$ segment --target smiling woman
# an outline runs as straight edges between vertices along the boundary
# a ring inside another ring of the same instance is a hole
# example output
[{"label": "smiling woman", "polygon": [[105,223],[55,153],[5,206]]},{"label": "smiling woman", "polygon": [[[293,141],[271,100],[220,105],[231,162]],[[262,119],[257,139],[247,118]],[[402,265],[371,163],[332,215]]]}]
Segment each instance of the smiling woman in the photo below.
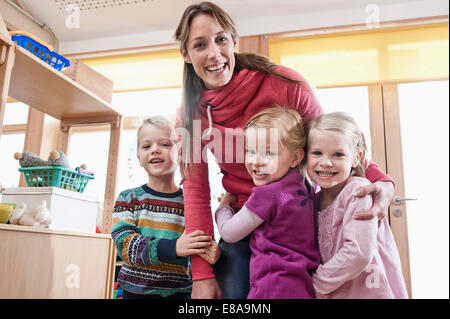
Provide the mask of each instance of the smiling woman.
[{"label": "smiling woman", "polygon": [[186,45],[186,50],[182,50],[182,52],[185,62],[192,65],[196,73],[201,79],[207,89],[212,89],[220,87],[224,85],[230,81],[235,65],[234,51],[236,47],[236,40],[231,33],[223,30],[221,26],[217,23],[215,19],[208,15],[200,14],[192,23],[190,29]]},{"label": "smiling woman", "polygon": [[[276,104],[297,111],[301,116],[305,125],[322,113],[322,109],[313,91],[304,78],[292,69],[276,65],[266,57],[254,54],[234,52],[238,38],[234,22],[228,14],[210,1],[188,6],[182,16],[175,33],[175,38],[180,44],[180,50],[184,59],[182,105],[177,114],[177,126],[183,127],[190,135],[190,139],[183,139],[183,150],[189,149],[195,143],[203,148],[218,144],[210,135],[200,136],[207,129],[216,131],[222,149],[222,154],[238,154],[245,148],[241,140],[226,140],[227,132],[244,126],[252,116]],[[193,289],[191,298],[220,298],[222,294],[224,298],[246,298],[249,291],[249,262],[250,261],[249,237],[233,244],[225,243],[220,244],[222,251],[228,258],[227,264],[218,276],[218,284],[210,265],[197,256],[192,256]],[[214,234],[211,209],[208,162],[192,163],[192,152],[183,152],[185,178],[183,189],[185,204],[187,233],[200,229],[210,235]],[[254,184],[243,163],[234,161],[218,163],[223,175],[222,183],[225,190],[235,195],[237,199],[232,208],[237,212],[247,200],[252,192]],[[372,178],[372,182],[380,182],[381,195],[375,202],[380,209],[370,213],[372,217],[380,211],[383,216],[384,209],[392,197],[393,188],[389,177],[380,171],[373,163],[369,169],[376,178]],[[194,136],[194,122],[201,124],[199,135],[196,129]],[[365,190],[371,193],[375,188],[370,186]]]}]

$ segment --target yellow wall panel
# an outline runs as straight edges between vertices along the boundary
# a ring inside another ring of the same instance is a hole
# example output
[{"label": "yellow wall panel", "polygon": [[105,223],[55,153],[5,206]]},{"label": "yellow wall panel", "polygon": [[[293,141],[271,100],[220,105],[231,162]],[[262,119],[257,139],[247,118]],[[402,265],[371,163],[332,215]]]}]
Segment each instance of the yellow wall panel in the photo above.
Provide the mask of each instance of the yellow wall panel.
[{"label": "yellow wall panel", "polygon": [[169,50],[132,54],[114,56],[110,56],[99,58],[83,59],[82,61],[103,75],[114,81],[114,92],[135,90],[154,89],[174,87],[180,87],[182,83],[183,61],[178,49],[173,50]]},{"label": "yellow wall panel", "polygon": [[379,29],[368,31],[322,35],[314,37],[284,38],[269,40],[269,56],[275,63],[290,67],[296,70],[316,86],[320,87],[329,86],[359,84],[386,81],[419,80],[448,78],[449,58],[448,31],[448,23],[435,25],[418,26],[396,29]]}]

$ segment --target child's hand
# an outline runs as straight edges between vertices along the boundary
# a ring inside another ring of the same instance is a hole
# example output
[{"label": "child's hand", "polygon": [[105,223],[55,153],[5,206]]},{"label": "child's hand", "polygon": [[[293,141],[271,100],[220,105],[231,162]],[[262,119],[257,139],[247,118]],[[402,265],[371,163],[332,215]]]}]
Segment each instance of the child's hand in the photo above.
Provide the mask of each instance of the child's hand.
[{"label": "child's hand", "polygon": [[176,253],[177,257],[187,256],[197,254],[205,254],[205,249],[211,245],[210,241],[213,239],[211,237],[206,235],[203,231],[197,230],[186,235],[185,231],[181,236],[180,236],[176,242]]},{"label": "child's hand", "polygon": [[216,263],[220,256],[220,249],[218,244],[213,240],[209,243],[211,243],[211,245],[205,249],[205,253],[204,254],[200,254],[200,258],[201,257],[207,261],[208,263],[212,264],[212,265]]},{"label": "child's hand", "polygon": [[221,205],[228,206],[230,206],[237,202],[237,196],[231,193],[227,192],[226,193],[221,195],[218,199]]}]

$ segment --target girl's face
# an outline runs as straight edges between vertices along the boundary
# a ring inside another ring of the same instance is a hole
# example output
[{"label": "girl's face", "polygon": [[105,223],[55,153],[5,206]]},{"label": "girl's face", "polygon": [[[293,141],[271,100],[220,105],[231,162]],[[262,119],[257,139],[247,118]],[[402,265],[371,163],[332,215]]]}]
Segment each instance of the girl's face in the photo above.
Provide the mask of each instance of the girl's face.
[{"label": "girl's face", "polygon": [[214,89],[227,85],[231,79],[235,65],[234,50],[236,47],[236,41],[232,38],[231,34],[223,29],[211,16],[204,14],[199,14],[191,22],[188,40],[186,46],[186,51],[182,50],[181,52],[186,63],[191,63],[196,73],[203,81],[207,89]]},{"label": "girl's face", "polygon": [[152,125],[144,125],[141,129],[138,136],[138,147],[137,154],[140,164],[146,171],[149,177],[161,177],[170,174],[174,174],[177,167],[178,159],[178,148],[176,143],[171,138],[171,130],[168,128],[163,128]]},{"label": "girl's face", "polygon": [[279,180],[285,176],[289,169],[297,166],[301,161],[303,159],[304,153],[303,149],[295,149],[288,147],[284,147],[278,142],[278,138],[273,138],[271,139],[266,129],[258,129],[250,128],[245,131],[246,148],[245,164],[248,172],[252,178],[255,186],[259,186],[271,183]]},{"label": "girl's face", "polygon": [[337,133],[318,130],[313,130],[310,134],[308,143],[307,158],[307,164],[306,166],[308,174],[315,183],[319,185],[322,189],[330,189],[334,187],[343,186],[345,182],[350,175],[352,167],[356,167],[358,163],[359,157],[349,138]]}]

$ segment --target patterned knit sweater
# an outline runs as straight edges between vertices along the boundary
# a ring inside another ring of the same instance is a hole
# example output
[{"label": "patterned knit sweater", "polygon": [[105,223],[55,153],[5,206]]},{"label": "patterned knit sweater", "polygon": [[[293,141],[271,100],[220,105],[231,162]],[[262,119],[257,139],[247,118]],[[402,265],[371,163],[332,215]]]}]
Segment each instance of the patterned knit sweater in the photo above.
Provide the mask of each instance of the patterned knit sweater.
[{"label": "patterned knit sweater", "polygon": [[176,241],[184,231],[184,204],[182,190],[171,194],[158,192],[145,185],[136,188],[126,190],[120,193],[114,207],[113,217],[112,236],[115,242],[118,254],[124,261],[118,276],[118,283],[123,289],[136,294],[154,294],[166,296],[181,292],[190,292],[192,283],[188,265],[188,257],[176,258]]}]

